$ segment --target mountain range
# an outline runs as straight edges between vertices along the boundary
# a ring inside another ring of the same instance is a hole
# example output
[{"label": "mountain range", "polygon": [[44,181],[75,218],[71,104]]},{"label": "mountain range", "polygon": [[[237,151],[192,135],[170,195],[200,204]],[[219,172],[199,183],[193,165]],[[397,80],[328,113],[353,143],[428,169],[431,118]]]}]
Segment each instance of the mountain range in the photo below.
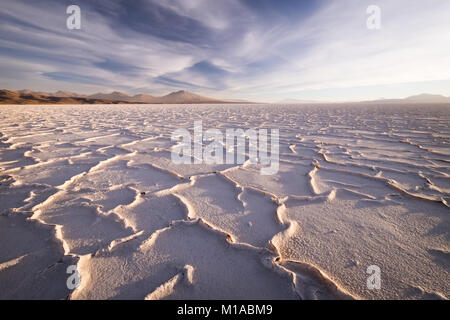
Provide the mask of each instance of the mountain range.
[{"label": "mountain range", "polygon": [[[17,91],[5,90],[0,90],[0,104],[125,104],[129,103],[144,104],[191,104],[214,103],[252,103],[244,100],[221,100],[198,95],[184,90],[176,91],[160,97],[147,94],[137,94],[132,96],[122,92],[116,91],[109,93],[98,93],[90,95],[85,95],[67,91],[58,91],[53,93],[39,92],[25,89]],[[361,101],[364,103],[450,103],[450,97],[432,94],[420,94],[401,99],[383,99],[368,101]],[[325,103],[318,101],[306,100],[287,99],[277,103],[296,104],[308,104]]]},{"label": "mountain range", "polygon": [[115,91],[111,93],[98,93],[90,95],[85,95],[72,92],[62,91],[58,91],[53,93],[41,92],[37,92],[27,89],[16,91],[0,90],[0,104],[86,104],[130,103],[147,104],[182,104],[221,103],[231,103],[236,102],[231,100],[227,101],[202,96],[186,91],[182,90],[159,97],[146,94],[139,94],[131,96],[121,92]]},{"label": "mountain range", "polygon": [[58,95],[41,92],[32,92],[28,90],[15,91],[5,90],[0,90],[0,104],[22,105],[25,104],[109,104],[128,103],[118,101],[97,99],[93,99],[86,97],[67,97],[60,93]]},{"label": "mountain range", "polygon": [[442,96],[444,95],[430,94],[420,94],[401,99],[382,99],[371,101],[366,101],[369,102],[373,102],[394,103],[398,102],[423,103],[450,103],[450,97]]},{"label": "mountain range", "polygon": [[[381,99],[366,101],[353,101],[339,102],[342,103],[402,103],[450,103],[450,98],[442,95],[432,94],[420,94],[404,98],[396,99],[387,99],[381,98]],[[295,99],[287,99],[276,102],[282,104],[325,104],[334,103],[331,101],[304,100]]]}]

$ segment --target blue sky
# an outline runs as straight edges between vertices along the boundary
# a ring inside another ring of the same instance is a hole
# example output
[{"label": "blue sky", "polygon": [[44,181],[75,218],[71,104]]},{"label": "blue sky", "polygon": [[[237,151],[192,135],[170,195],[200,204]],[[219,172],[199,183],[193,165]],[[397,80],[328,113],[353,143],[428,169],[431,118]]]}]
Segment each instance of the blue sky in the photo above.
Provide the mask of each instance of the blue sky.
[{"label": "blue sky", "polygon": [[[38,91],[68,90],[84,93],[104,92],[118,90],[131,94],[143,92],[158,95],[181,89],[219,98],[247,99],[257,101],[276,101],[286,99],[319,100],[353,100],[403,97],[424,92],[450,95],[450,0],[411,1],[363,0],[330,1],[270,0],[73,0],[3,0],[0,6],[0,87],[14,90],[26,88]],[[81,30],[67,30],[66,25],[66,8],[73,3],[81,7]],[[367,7],[373,4],[381,8],[381,29],[371,31],[366,27]]]}]

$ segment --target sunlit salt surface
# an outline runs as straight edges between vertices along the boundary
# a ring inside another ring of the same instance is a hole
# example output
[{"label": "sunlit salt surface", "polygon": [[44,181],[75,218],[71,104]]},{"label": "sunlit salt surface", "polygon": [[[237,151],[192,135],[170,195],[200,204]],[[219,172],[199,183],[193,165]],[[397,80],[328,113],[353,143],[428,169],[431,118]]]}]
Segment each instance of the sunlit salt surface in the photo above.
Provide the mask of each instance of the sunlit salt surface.
[{"label": "sunlit salt surface", "polygon": [[[0,106],[0,298],[87,299],[336,299],[344,298],[391,299],[449,299],[450,232],[450,105],[334,105],[324,106],[254,105],[172,105],[84,106]],[[171,133],[178,128],[192,129],[195,120],[202,120],[204,129],[251,128],[280,129],[280,167],[277,175],[262,176],[257,165],[176,165],[171,162]],[[366,269],[373,264],[381,268],[381,290],[368,290]],[[67,268],[78,264],[82,282],[74,292],[67,288]]]}]

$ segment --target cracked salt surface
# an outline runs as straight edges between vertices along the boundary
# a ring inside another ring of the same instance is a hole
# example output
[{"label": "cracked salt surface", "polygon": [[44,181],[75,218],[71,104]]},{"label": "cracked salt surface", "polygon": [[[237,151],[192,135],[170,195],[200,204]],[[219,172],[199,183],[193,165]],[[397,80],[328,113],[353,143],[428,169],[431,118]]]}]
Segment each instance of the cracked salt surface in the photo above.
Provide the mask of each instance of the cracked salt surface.
[{"label": "cracked salt surface", "polygon": [[[254,105],[206,105],[196,106],[168,105],[84,106],[0,106],[0,299],[243,299],[441,299],[450,297],[449,268],[450,108],[442,105],[340,105],[324,106]],[[191,128],[195,120],[202,120],[204,128],[280,129],[280,167],[277,175],[261,176],[258,165],[176,165],[170,161],[171,133],[177,128]],[[380,290],[368,290],[366,268],[375,264],[381,268],[382,286]],[[68,291],[66,268],[77,263],[82,284],[74,291]]]}]

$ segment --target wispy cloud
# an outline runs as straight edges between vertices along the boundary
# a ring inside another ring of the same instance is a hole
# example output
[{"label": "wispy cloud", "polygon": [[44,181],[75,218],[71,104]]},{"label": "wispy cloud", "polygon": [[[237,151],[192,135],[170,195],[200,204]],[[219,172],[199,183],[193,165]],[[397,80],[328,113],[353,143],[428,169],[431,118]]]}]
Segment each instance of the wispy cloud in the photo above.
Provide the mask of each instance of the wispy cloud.
[{"label": "wispy cloud", "polygon": [[[181,88],[192,89],[199,93],[225,97],[273,100],[289,97],[306,98],[327,98],[332,93],[345,99],[382,96],[384,91],[393,86],[400,88],[399,95],[418,90],[427,82],[435,84],[436,90],[441,90],[450,78],[450,2],[443,0],[417,1],[338,1],[200,0],[185,1],[179,0],[94,1],[80,0],[76,2],[82,8],[82,30],[70,30],[66,28],[66,8],[69,2],[53,0],[36,1],[24,0],[7,0],[2,2],[0,33],[0,87],[15,89],[27,87],[37,90],[77,90],[87,92],[111,89],[119,89],[134,93],[141,91],[158,94]],[[380,30],[367,30],[366,25],[366,7],[374,2],[382,9],[382,26]]]}]

